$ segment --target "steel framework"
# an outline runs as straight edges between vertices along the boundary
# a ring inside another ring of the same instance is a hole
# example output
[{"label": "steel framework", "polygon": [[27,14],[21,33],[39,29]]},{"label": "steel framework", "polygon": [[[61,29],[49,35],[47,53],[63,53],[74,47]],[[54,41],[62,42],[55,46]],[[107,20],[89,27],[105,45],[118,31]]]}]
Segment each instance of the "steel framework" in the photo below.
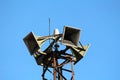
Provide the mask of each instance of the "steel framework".
[{"label": "steel framework", "polygon": [[[79,40],[80,30],[78,29],[73,28],[65,26],[64,29],[64,30],[63,34],[56,34],[49,36],[51,35],[47,36],[36,36],[31,32],[23,39],[31,55],[33,55],[38,65],[42,66],[43,68],[42,76],[42,80],[49,80],[45,77],[46,71],[48,71],[53,74],[53,80],[69,80],[74,80],[74,71],[73,64],[75,65],[78,61],[82,59],[85,54],[85,53],[89,47],[89,45],[85,46],[82,45]],[[48,39],[50,43],[45,50],[41,50],[41,47],[44,42],[47,41]],[[64,74],[64,72],[68,72],[72,75],[70,77],[69,75],[69,79]],[[60,43],[64,44],[65,48],[60,50],[59,49],[59,48],[61,44],[58,44]],[[68,65],[69,63],[71,68],[69,69],[63,66]],[[52,71],[48,68],[52,68],[53,69]],[[69,49],[72,52],[68,52]],[[78,44],[79,41],[79,46]],[[50,40],[51,38],[51,42]]]},{"label": "steel framework", "polygon": [[[75,62],[73,59],[73,55],[68,53],[67,52],[68,49],[70,49],[70,47],[66,46],[66,48],[62,50],[57,49],[59,48],[59,44],[58,46],[57,41],[59,40],[60,36],[58,36],[55,40],[54,38],[52,43],[51,41],[51,43],[45,51],[42,51],[48,54],[46,55],[37,55],[41,53],[37,52],[38,53],[34,54],[34,56],[38,64],[40,64],[39,61],[40,58],[42,58],[43,67],[42,80],[48,80],[45,78],[45,74],[47,70],[48,71],[53,74],[54,78],[53,76],[54,80],[67,80],[67,79],[63,74],[62,75],[63,71],[69,72],[73,75],[71,75],[71,80],[74,80],[74,75],[73,62]],[[63,68],[65,65],[69,64],[70,64],[71,68],[71,70],[70,70]],[[49,68],[53,68],[53,71],[50,71]],[[62,62],[59,62],[59,60],[62,60]],[[54,51],[53,49],[54,47]]]},{"label": "steel framework", "polygon": [[[65,50],[58,51],[58,49],[59,45],[57,44],[53,45],[55,46],[55,51],[53,51],[50,53],[51,54],[47,56],[42,60],[47,61],[45,59],[49,60],[47,59],[50,58],[50,59],[47,64],[46,63],[43,67],[42,79],[44,80],[48,80],[45,78],[45,74],[47,70],[48,71],[53,74],[54,78],[54,80],[67,80],[67,78],[61,73],[64,71],[69,72],[73,75],[71,75],[71,80],[74,80],[74,74],[73,63],[74,61],[72,57],[73,57],[73,56],[67,53],[66,54],[66,50],[69,48],[63,49]],[[66,64],[67,66],[67,64],[71,64],[71,70],[70,70],[63,68]],[[63,60],[60,64],[58,61],[59,59],[63,59]],[[48,69],[50,68],[48,67],[53,68],[53,72]]]}]

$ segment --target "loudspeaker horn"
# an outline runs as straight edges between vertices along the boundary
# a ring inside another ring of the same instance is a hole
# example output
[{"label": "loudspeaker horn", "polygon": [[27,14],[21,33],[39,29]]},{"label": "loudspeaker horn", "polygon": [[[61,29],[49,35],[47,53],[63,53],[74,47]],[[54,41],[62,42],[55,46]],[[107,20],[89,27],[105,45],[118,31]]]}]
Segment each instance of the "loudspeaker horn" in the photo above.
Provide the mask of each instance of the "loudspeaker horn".
[{"label": "loudspeaker horn", "polygon": [[62,38],[62,43],[66,45],[67,46],[77,46],[78,44],[79,39],[80,35],[80,29],[72,28],[73,27],[64,26],[64,28]]},{"label": "loudspeaker horn", "polygon": [[82,47],[82,46],[71,47],[70,49],[74,57],[74,61],[75,61],[74,65],[80,60],[84,57],[85,54],[89,47],[89,43],[88,45]]},{"label": "loudspeaker horn", "polygon": [[23,38],[24,42],[26,45],[31,55],[33,55],[35,52],[40,51],[41,51],[40,48],[45,41],[51,38],[52,37],[43,37],[35,36],[33,32],[30,32],[24,39]]}]

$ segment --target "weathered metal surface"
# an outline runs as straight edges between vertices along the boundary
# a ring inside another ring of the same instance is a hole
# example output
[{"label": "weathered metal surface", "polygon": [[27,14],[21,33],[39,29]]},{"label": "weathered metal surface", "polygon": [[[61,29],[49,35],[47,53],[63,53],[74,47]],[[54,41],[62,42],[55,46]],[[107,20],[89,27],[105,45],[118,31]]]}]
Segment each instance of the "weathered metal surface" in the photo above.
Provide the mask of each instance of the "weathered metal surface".
[{"label": "weathered metal surface", "polygon": [[[48,71],[53,74],[53,78],[55,78],[52,80],[67,80],[67,79],[64,74],[63,76],[63,71],[64,71],[68,72],[72,74],[71,76],[71,80],[74,80],[74,75],[73,62],[74,64],[74,65],[81,60],[84,56],[86,52],[89,47],[89,45],[85,46],[82,46],[82,44],[78,45],[78,43],[80,35],[80,29],[73,28],[66,26],[64,28],[63,34],[58,34],[56,33],[55,35],[45,36],[35,36],[33,32],[31,32],[23,39],[31,55],[33,55],[35,59],[37,64],[41,66],[43,66],[43,70],[42,77],[43,80],[47,80],[45,79],[45,75],[46,71]],[[44,43],[48,40],[51,39],[51,43],[50,44],[45,50],[40,50],[43,48],[41,48]],[[64,44],[65,47],[66,45],[66,48],[61,50],[59,50],[60,43],[59,45],[58,42]],[[63,68],[63,67],[68,64],[70,64],[71,68],[72,69],[67,69]],[[53,68],[53,71],[50,71],[49,68]],[[66,52],[69,50],[72,52],[70,53]],[[59,63],[59,60],[63,60],[61,61]]]}]

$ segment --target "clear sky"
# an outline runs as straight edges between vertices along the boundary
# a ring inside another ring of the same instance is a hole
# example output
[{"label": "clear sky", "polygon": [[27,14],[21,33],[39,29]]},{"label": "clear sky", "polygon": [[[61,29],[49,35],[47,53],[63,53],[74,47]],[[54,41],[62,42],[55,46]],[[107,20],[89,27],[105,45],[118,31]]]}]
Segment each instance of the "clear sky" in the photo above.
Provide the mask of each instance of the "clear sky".
[{"label": "clear sky", "polygon": [[85,45],[89,43],[91,44],[91,46],[88,51],[84,58],[78,63],[74,66],[75,74],[75,80],[120,80],[120,47],[120,14],[120,1],[118,0],[0,0],[0,54],[0,80],[41,80],[42,67],[38,66],[35,61],[33,57],[31,56],[30,55],[23,41],[23,39],[29,32],[33,31],[36,35],[40,35],[44,36],[48,35],[48,18],[51,18],[51,34],[53,34],[53,30],[57,27],[62,34],[63,28],[63,26],[66,25],[72,26],[78,28],[82,30],[80,37],[80,41]]}]

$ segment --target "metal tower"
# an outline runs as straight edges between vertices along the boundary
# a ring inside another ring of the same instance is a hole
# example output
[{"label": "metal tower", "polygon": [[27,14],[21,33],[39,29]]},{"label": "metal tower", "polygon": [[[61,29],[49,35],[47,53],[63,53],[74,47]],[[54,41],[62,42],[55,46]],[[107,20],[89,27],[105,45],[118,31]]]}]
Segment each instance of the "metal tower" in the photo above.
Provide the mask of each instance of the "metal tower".
[{"label": "metal tower", "polygon": [[[45,75],[46,71],[51,72],[49,73],[53,74],[53,80],[70,80],[68,79],[74,80],[74,74],[73,63],[74,65],[83,58],[86,52],[89,47],[89,45],[84,46],[80,43],[79,39],[80,35],[80,29],[73,28],[68,26],[64,26],[63,33],[61,34],[60,35],[58,30],[56,30],[54,31],[54,35],[44,36],[35,36],[33,32],[31,32],[23,39],[31,55],[33,55],[38,65],[39,65],[43,67],[42,80],[47,80],[50,78],[46,78]],[[44,49],[46,50],[42,50],[42,46],[47,40],[51,40],[50,43],[51,44]],[[64,75],[64,72],[67,72],[71,74],[69,78]],[[70,69],[63,67],[66,65],[70,65]],[[63,49],[58,48],[62,45],[63,46],[64,44],[65,48]],[[48,68],[53,68],[53,70],[52,71]],[[72,52],[68,52],[68,50],[70,51]]]}]

